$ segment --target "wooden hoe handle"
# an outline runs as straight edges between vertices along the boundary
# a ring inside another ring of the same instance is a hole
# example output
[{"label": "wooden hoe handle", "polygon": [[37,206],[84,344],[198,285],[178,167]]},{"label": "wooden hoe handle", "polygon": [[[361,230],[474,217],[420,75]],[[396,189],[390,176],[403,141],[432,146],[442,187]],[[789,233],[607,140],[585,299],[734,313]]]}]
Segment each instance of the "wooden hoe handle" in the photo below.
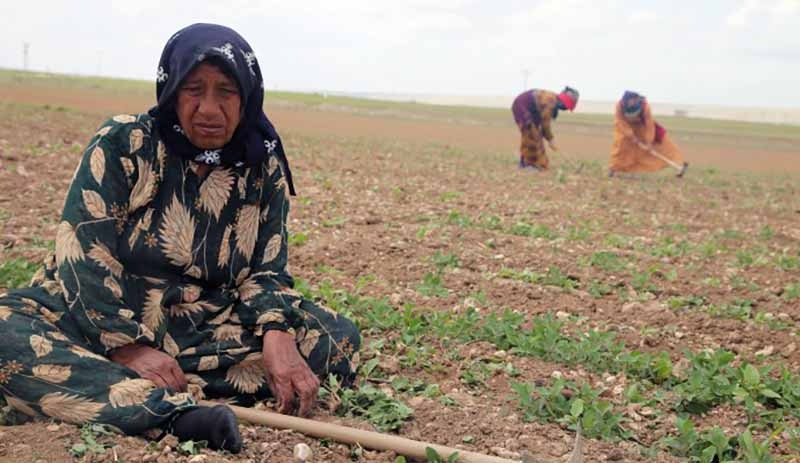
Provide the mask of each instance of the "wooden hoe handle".
[{"label": "wooden hoe handle", "polygon": [[[401,455],[418,459],[426,460],[426,448],[431,447],[446,461],[452,453],[458,453],[458,463],[521,463],[517,460],[511,460],[457,449],[445,446],[408,439],[397,436],[362,430],[339,425],[243,407],[229,405],[237,417],[242,421],[274,428],[293,430],[314,437],[331,439],[345,444],[357,444],[370,449],[385,451],[393,451]],[[200,401],[201,406],[213,406],[218,404],[214,402]]]}]

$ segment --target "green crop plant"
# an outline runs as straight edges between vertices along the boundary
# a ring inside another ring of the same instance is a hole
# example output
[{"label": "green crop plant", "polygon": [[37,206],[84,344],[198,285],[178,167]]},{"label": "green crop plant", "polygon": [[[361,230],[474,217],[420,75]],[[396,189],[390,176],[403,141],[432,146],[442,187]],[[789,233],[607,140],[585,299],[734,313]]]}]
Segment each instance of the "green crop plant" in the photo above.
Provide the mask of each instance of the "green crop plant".
[{"label": "green crop plant", "polygon": [[431,273],[429,272],[424,275],[422,283],[417,286],[417,291],[424,296],[433,297],[445,297],[449,295],[449,291],[443,285],[441,274],[439,272],[435,273]]},{"label": "green crop plant", "polygon": [[39,269],[39,265],[20,258],[16,258],[7,260],[0,265],[0,287],[13,288],[27,286],[35,272]]},{"label": "green crop plant", "polygon": [[599,280],[590,280],[588,287],[586,289],[589,294],[596,298],[601,298],[605,296],[609,295],[613,293],[613,288],[609,285]]},{"label": "green crop plant", "polygon": [[107,448],[111,448],[113,444],[99,441],[105,440],[116,435],[102,424],[86,424],[81,427],[80,432],[81,441],[72,445],[69,450],[70,454],[76,458],[81,458],[90,454],[104,454]]},{"label": "green crop plant", "polygon": [[557,267],[549,267],[547,272],[541,279],[542,284],[558,287],[567,290],[575,289],[579,287],[579,280],[575,277],[570,275],[566,275]]},{"label": "green crop plant", "polygon": [[655,257],[679,257],[687,254],[691,248],[687,241],[682,241],[676,242],[670,237],[665,237],[659,245],[655,246],[650,250],[650,254]]},{"label": "green crop plant", "polygon": [[437,251],[431,258],[431,260],[437,268],[438,271],[441,272],[448,268],[458,268],[460,265],[460,261],[458,257],[454,254],[444,254]]},{"label": "green crop plant", "polygon": [[719,305],[709,305],[707,311],[713,316],[723,318],[730,318],[742,320],[746,320],[750,319],[753,311],[753,301],[737,299],[732,302]]},{"label": "green crop plant", "polygon": [[599,268],[607,272],[620,272],[626,268],[626,262],[616,253],[608,251],[600,251],[591,254],[587,260],[585,261],[587,265]]},{"label": "green crop plant", "polygon": [[288,237],[288,242],[289,246],[302,246],[307,242],[309,238],[308,234],[301,232],[295,233],[290,233]]},{"label": "green crop plant", "polygon": [[503,230],[503,222],[502,218],[496,215],[486,215],[482,214],[479,218],[479,222],[480,226],[486,229],[491,230]]},{"label": "green crop plant", "polygon": [[453,225],[461,227],[468,227],[472,226],[472,220],[466,215],[456,210],[451,210],[448,215],[445,222],[449,225]]},{"label": "green crop plant", "polygon": [[368,383],[362,383],[358,388],[342,388],[335,376],[330,375],[327,381],[320,390],[320,399],[328,401],[335,406],[335,413],[340,416],[357,417],[368,421],[380,432],[396,431],[408,420],[413,416],[413,410],[402,402],[389,396],[384,392]]},{"label": "green crop plant", "polygon": [[576,430],[579,424],[586,437],[612,441],[629,438],[631,434],[621,426],[624,421],[622,414],[615,412],[610,402],[600,399],[600,391],[593,389],[585,383],[579,386],[572,382],[560,378],[553,381],[549,387],[540,387],[525,383],[512,383],[512,388],[517,395],[518,407],[523,415],[523,419],[527,421],[556,422],[566,425],[569,429]]},{"label": "green crop plant", "polygon": [[703,306],[706,302],[705,298],[701,296],[676,296],[668,299],[667,304],[670,309],[677,310],[687,310],[689,309]]},{"label": "green crop plant", "polygon": [[537,238],[543,238],[549,240],[553,240],[559,236],[548,227],[540,224],[532,225],[522,221],[520,221],[511,226],[509,232],[514,235]]},{"label": "green crop plant", "polygon": [[784,271],[790,271],[800,269],[800,256],[792,255],[784,253],[776,258],[776,266],[780,269]]}]

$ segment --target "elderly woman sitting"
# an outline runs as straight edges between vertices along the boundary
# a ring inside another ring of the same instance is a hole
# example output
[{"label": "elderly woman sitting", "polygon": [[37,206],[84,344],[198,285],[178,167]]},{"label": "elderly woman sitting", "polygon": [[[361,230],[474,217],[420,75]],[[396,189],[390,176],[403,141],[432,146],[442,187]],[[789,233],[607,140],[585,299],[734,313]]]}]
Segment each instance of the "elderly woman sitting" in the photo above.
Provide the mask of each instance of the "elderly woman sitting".
[{"label": "elderly woman sitting", "polygon": [[157,74],[157,105],[146,114],[116,116],[101,126],[85,151],[68,192],[56,239],[56,251],[28,288],[13,291],[0,299],[0,390],[9,404],[28,414],[40,414],[74,423],[103,422],[131,435],[155,428],[175,434],[180,440],[207,440],[210,447],[236,452],[242,447],[235,417],[227,406],[197,407],[196,398],[226,397],[243,404],[272,396],[282,413],[310,414],[322,378],[333,373],[346,384],[352,382],[360,337],[351,321],[304,299],[292,289],[294,281],[287,271],[287,190],[294,191],[280,138],[262,110],[263,82],[258,62],[247,42],[229,27],[197,23],[174,34],[163,51]]}]

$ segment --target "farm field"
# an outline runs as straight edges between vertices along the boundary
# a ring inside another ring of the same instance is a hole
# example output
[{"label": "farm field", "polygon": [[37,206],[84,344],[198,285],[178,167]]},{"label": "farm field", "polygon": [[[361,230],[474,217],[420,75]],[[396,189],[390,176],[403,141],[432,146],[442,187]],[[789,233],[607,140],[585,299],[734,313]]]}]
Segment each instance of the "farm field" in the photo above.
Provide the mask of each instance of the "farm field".
[{"label": "farm field", "polygon": [[[509,111],[396,103],[277,92],[267,96],[267,112],[283,136],[298,190],[290,215],[290,264],[300,291],[357,320],[364,336],[360,384],[350,392],[329,383],[315,418],[510,458],[529,454],[538,462],[567,462],[580,422],[587,462],[800,461],[800,225],[800,127],[672,118],[661,119],[691,164],[686,178],[678,180],[668,173],[627,178],[606,178],[605,165],[612,138],[610,117],[564,113],[553,128],[563,154],[552,157],[553,168],[544,174],[518,170],[515,155],[518,134]],[[151,83],[0,72],[0,291],[25,284],[40,262],[52,250],[62,201],[83,147],[100,124],[113,114],[144,112],[154,99]],[[236,462],[291,461],[294,444],[304,441],[313,449],[316,461],[394,462],[397,456],[304,437],[295,433],[242,425],[247,449],[235,457],[170,442],[148,444],[144,439],[107,434],[103,429],[38,421],[0,428],[0,461],[123,461]],[[15,413],[0,412],[6,425],[21,418]]]}]

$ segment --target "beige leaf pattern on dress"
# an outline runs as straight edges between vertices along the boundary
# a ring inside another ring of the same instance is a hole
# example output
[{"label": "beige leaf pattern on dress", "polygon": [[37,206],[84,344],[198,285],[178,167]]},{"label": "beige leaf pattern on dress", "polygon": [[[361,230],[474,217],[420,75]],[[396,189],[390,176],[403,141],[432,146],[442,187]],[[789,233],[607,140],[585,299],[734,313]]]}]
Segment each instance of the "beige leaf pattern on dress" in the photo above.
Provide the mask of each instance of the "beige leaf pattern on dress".
[{"label": "beige leaf pattern on dress", "polygon": [[40,358],[52,352],[52,342],[44,337],[37,335],[31,335],[29,341],[30,345],[35,353],[37,358]]},{"label": "beige leaf pattern on dress", "polygon": [[163,177],[164,172],[167,154],[166,147],[162,141],[159,141],[157,147],[157,161],[160,168],[160,172]]},{"label": "beige leaf pattern on dress", "polygon": [[257,325],[261,325],[269,323],[284,323],[286,320],[284,315],[277,310],[262,313],[258,318],[256,322]]},{"label": "beige leaf pattern on dress", "polygon": [[180,348],[173,338],[169,333],[165,333],[163,340],[163,345],[164,351],[168,354],[173,357],[177,357],[180,352]]},{"label": "beige leaf pattern on dress", "polygon": [[172,404],[176,406],[181,407],[185,406],[191,403],[192,397],[190,393],[187,392],[183,393],[172,394],[172,395],[168,394],[164,396],[163,400]]},{"label": "beige leaf pattern on dress", "polygon": [[51,295],[56,295],[62,293],[61,288],[57,281],[49,280],[42,283],[41,286]]},{"label": "beige leaf pattern on dress", "polygon": [[108,276],[104,278],[103,284],[104,282],[104,287],[108,289],[115,297],[119,299],[122,298],[122,290],[118,282],[112,276]]},{"label": "beige leaf pattern on dress", "polygon": [[5,307],[0,307],[0,321],[7,321],[10,317],[12,315],[12,311],[9,308]]},{"label": "beige leaf pattern on dress", "polygon": [[153,341],[155,340],[155,336],[152,330],[145,325],[143,324],[138,324],[139,329],[139,333],[137,335],[137,339],[142,337],[152,342]]},{"label": "beige leaf pattern on dress", "polygon": [[228,265],[230,256],[230,238],[233,227],[229,224],[225,229],[223,235],[222,240],[220,244],[220,248],[217,265],[221,269]]},{"label": "beige leaf pattern on dress", "polygon": [[90,156],[90,170],[94,178],[98,185],[101,185],[105,171],[105,157],[103,149],[99,146],[96,146],[93,150]]},{"label": "beige leaf pattern on dress", "polygon": [[74,395],[57,392],[47,394],[41,397],[39,401],[39,405],[44,413],[49,416],[70,423],[79,424],[96,419],[104,404]]},{"label": "beige leaf pattern on dress", "polygon": [[196,402],[205,399],[206,397],[205,393],[201,387],[195,384],[187,384],[187,392]]},{"label": "beige leaf pattern on dress", "polygon": [[65,262],[74,263],[84,259],[84,254],[74,230],[69,222],[63,221],[58,226],[56,237],[56,259],[59,266]]},{"label": "beige leaf pattern on dress", "polygon": [[64,313],[55,313],[43,307],[40,307],[39,311],[43,318],[49,322],[54,324],[60,320]]},{"label": "beige leaf pattern on dress", "polygon": [[223,309],[225,307],[213,304],[206,301],[199,301],[203,308],[208,311],[212,313],[216,313]]},{"label": "beige leaf pattern on dress", "polygon": [[240,199],[244,199],[246,195],[246,193],[247,177],[246,179],[247,174],[243,175],[245,176],[240,177],[237,183],[237,187],[239,194]]},{"label": "beige leaf pattern on dress", "polygon": [[241,344],[241,336],[243,332],[243,328],[241,325],[227,324],[223,324],[215,329],[213,333],[213,340],[219,342],[223,341],[234,340]]},{"label": "beige leaf pattern on dress", "polygon": [[227,371],[225,381],[235,387],[239,392],[250,394],[255,393],[265,382],[265,374],[262,364],[262,355],[259,353],[254,353],[249,355],[241,362],[231,367]]},{"label": "beige leaf pattern on dress", "polygon": [[45,381],[53,383],[62,383],[69,379],[71,372],[71,366],[42,364],[34,366],[32,370],[34,376]]},{"label": "beige leaf pattern on dress", "polygon": [[257,205],[246,205],[239,210],[238,219],[236,223],[236,247],[249,263],[252,256],[258,234],[259,220],[259,210]]},{"label": "beige leaf pattern on dress", "polygon": [[247,278],[243,283],[239,285],[238,289],[239,293],[239,297],[242,302],[248,303],[250,300],[263,292],[263,287],[257,283],[254,278]]},{"label": "beige leaf pattern on dress", "polygon": [[198,279],[202,279],[202,272],[201,268],[195,265],[193,265],[184,272],[184,274],[192,277]]},{"label": "beige leaf pattern on dress", "polygon": [[248,267],[246,267],[241,270],[240,271],[237,276],[235,281],[237,285],[241,285],[249,276],[252,270]]},{"label": "beige leaf pattern on dress", "polygon": [[212,214],[219,221],[220,214],[229,199],[234,179],[234,175],[230,169],[218,169],[212,169],[200,187],[200,191],[199,204],[202,209]]},{"label": "beige leaf pattern on dress", "polygon": [[142,322],[152,331],[157,331],[159,327],[164,320],[165,316],[161,302],[163,298],[163,290],[159,289],[151,289],[147,291],[143,308]]},{"label": "beige leaf pattern on dress", "polygon": [[272,262],[279,254],[281,249],[282,241],[282,236],[279,234],[275,234],[268,242],[264,254],[262,263],[266,264]]},{"label": "beige leaf pattern on dress", "polygon": [[17,398],[9,395],[5,395],[4,397],[7,404],[14,409],[26,415],[31,417],[35,417],[39,415],[36,411],[29,406],[27,402]]},{"label": "beige leaf pattern on dress", "polygon": [[136,121],[136,117],[128,114],[121,114],[113,117],[112,120],[119,123],[131,123]]},{"label": "beige leaf pattern on dress", "polygon": [[66,342],[70,341],[63,333],[55,331],[51,331],[46,334],[52,339]]},{"label": "beige leaf pattern on dress", "polygon": [[185,349],[180,352],[179,356],[191,356],[196,355],[197,351],[197,347],[190,347],[186,349]]},{"label": "beige leaf pattern on dress", "polygon": [[149,162],[137,156],[138,179],[131,191],[129,199],[129,212],[132,212],[145,205],[150,201],[155,189],[157,178]]},{"label": "beige leaf pattern on dress", "polygon": [[176,195],[174,195],[171,204],[166,208],[163,221],[160,228],[161,236],[161,247],[163,252],[169,259],[172,264],[184,267],[189,267],[192,262],[192,245],[196,226],[196,222],[192,217],[189,210],[181,204]]},{"label": "beige leaf pattern on dress", "polygon": [[[338,318],[338,313],[334,310],[331,308],[323,304],[318,304],[318,307],[330,314],[336,318]],[[300,302],[302,301],[297,301]]]},{"label": "beige leaf pattern on dress", "polygon": [[100,343],[108,349],[112,349],[133,343],[134,339],[127,335],[123,333],[117,332],[110,332],[102,331],[100,338]]},{"label": "beige leaf pattern on dress", "polygon": [[232,312],[233,306],[230,306],[223,312],[213,319],[207,322],[208,324],[213,325],[221,325],[229,320]]},{"label": "beige leaf pattern on dress", "polygon": [[103,127],[96,132],[96,135],[101,137],[107,135],[110,131],[112,127],[113,126],[106,126],[104,127]]},{"label": "beige leaf pattern on dress", "polygon": [[100,219],[107,217],[106,206],[105,202],[99,193],[92,190],[82,190],[82,196],[86,209],[93,218]]},{"label": "beige leaf pattern on dress", "polygon": [[135,167],[133,162],[130,158],[124,157],[120,157],[120,161],[122,164],[126,177],[130,178],[133,174],[135,171]]},{"label": "beige leaf pattern on dress", "polygon": [[227,355],[235,356],[247,352],[251,351],[251,347],[250,347],[244,346],[246,347],[240,347],[225,349],[223,352]]},{"label": "beige leaf pattern on dress", "polygon": [[130,235],[128,243],[130,249],[133,249],[139,236],[142,231],[147,231],[150,227],[152,220],[154,209],[150,208],[145,213],[140,219],[135,226],[132,231]]},{"label": "beige leaf pattern on dress", "polygon": [[219,358],[214,355],[210,356],[204,356],[200,358],[197,368],[197,371],[204,371],[213,370],[219,367]]},{"label": "beige leaf pattern on dress", "polygon": [[129,137],[130,153],[132,154],[143,146],[144,134],[141,129],[134,129],[130,131]]},{"label": "beige leaf pattern on dress", "polygon": [[275,190],[278,191],[284,190],[286,187],[286,181],[285,177],[281,177],[275,184]]},{"label": "beige leaf pattern on dress", "polygon": [[267,221],[269,217],[270,207],[268,203],[261,212],[260,215],[260,221],[262,224],[266,222],[268,222]]},{"label": "beige leaf pattern on dress", "polygon": [[143,404],[155,388],[155,384],[151,380],[140,378],[134,379],[126,379],[110,386],[108,396],[109,402],[113,408],[125,407]]},{"label": "beige leaf pattern on dress", "polygon": [[202,377],[196,374],[187,373],[185,376],[186,378],[188,383],[191,384],[197,385],[203,388],[207,386],[208,384]]},{"label": "beige leaf pattern on dress", "polygon": [[189,317],[204,310],[203,304],[200,302],[193,303],[188,303],[174,304],[170,306],[170,315],[173,317]]},{"label": "beige leaf pattern on dress", "polygon": [[117,278],[121,277],[123,269],[122,265],[111,253],[106,245],[96,240],[93,244],[88,254],[90,258],[94,261],[101,267],[111,272]]},{"label": "beige leaf pattern on dress", "polygon": [[105,357],[96,354],[84,348],[80,347],[76,345],[72,345],[67,348],[72,352],[72,353],[82,358],[91,358],[97,360],[108,362],[109,360]]},{"label": "beige leaf pattern on dress", "polygon": [[124,309],[119,309],[118,314],[122,317],[127,319],[132,320],[135,315],[135,314],[132,310],[122,308]]},{"label": "beige leaf pattern on dress", "polygon": [[310,354],[317,345],[318,344],[321,333],[319,330],[313,329],[306,332],[304,337],[302,341],[300,341],[299,348],[300,352],[307,358],[308,358]]}]

